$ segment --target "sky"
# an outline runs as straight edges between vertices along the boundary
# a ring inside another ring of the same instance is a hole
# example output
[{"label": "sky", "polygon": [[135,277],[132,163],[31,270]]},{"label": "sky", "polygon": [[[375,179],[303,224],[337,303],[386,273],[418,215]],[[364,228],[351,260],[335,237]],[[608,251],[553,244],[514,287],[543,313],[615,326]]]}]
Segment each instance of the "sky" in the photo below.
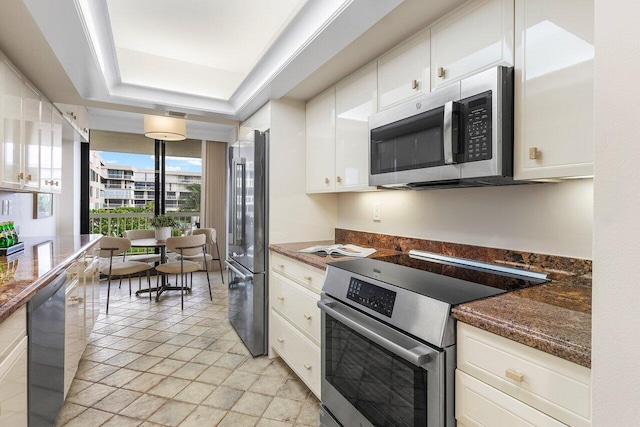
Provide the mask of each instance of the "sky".
[{"label": "sky", "polygon": [[[103,151],[99,153],[107,166],[131,166],[137,169],[154,169],[154,155],[148,155],[111,152]],[[192,172],[201,173],[202,169],[202,163],[201,159],[193,158],[178,157],[166,156],[166,165],[167,171]]]}]

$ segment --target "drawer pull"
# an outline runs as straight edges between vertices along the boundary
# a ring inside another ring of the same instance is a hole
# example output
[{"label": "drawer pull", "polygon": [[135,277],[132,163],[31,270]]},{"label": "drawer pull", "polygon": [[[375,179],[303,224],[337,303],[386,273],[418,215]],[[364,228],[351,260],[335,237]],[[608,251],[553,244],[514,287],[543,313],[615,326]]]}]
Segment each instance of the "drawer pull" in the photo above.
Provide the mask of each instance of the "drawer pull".
[{"label": "drawer pull", "polygon": [[283,264],[278,264],[278,266],[279,268],[284,269],[285,267],[285,265]]},{"label": "drawer pull", "polygon": [[308,314],[304,314],[304,318],[307,320],[311,320],[312,316]]},{"label": "drawer pull", "polygon": [[277,300],[284,301],[285,297],[284,299],[284,296],[278,296],[277,298],[279,299]]},{"label": "drawer pull", "polygon": [[411,88],[414,90],[418,89],[418,81],[416,80],[412,80],[411,84]]},{"label": "drawer pull", "polygon": [[312,366],[309,364],[304,364],[305,369],[307,370],[311,370]]},{"label": "drawer pull", "polygon": [[304,279],[308,281],[312,281],[312,276],[304,276]]},{"label": "drawer pull", "polygon": [[521,373],[517,371],[510,369],[506,369],[505,374],[506,377],[516,382],[523,382],[524,380],[524,374]]},{"label": "drawer pull", "polygon": [[438,67],[437,72],[437,76],[440,78],[444,78],[445,76],[445,69],[442,67]]},{"label": "drawer pull", "polygon": [[278,338],[277,341],[281,343],[285,342],[284,341],[284,339],[282,338]]}]

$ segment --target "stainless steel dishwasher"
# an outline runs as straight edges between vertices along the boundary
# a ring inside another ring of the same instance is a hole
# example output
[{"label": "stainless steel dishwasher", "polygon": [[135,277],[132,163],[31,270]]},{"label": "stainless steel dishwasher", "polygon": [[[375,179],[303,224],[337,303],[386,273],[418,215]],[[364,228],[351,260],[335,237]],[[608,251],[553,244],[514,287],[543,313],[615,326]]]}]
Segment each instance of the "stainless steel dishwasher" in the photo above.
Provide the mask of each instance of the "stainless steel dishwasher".
[{"label": "stainless steel dishwasher", "polygon": [[64,398],[64,363],[65,341],[65,294],[66,274],[63,273],[42,289],[27,303],[28,365],[28,386],[29,414],[28,419],[30,427],[52,426],[63,404]]}]

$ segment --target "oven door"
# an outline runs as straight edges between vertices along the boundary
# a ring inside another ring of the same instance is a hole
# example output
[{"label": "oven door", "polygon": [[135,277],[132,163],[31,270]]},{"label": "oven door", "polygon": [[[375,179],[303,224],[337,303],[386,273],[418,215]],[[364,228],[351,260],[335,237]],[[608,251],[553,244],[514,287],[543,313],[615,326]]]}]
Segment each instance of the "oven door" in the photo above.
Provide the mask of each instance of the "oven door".
[{"label": "oven door", "polygon": [[427,426],[432,427],[453,426],[453,376],[447,374],[447,364],[452,373],[454,368],[455,347],[445,350],[433,348],[398,331],[327,296],[318,303],[322,311],[322,402],[336,419],[344,426]]}]

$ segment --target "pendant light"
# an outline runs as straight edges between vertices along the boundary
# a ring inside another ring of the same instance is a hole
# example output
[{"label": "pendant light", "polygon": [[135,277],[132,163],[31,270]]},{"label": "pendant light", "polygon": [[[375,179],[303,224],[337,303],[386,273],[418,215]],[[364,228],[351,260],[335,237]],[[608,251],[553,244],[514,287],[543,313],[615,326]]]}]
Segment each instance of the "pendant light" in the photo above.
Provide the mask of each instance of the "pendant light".
[{"label": "pendant light", "polygon": [[144,135],[149,138],[154,139],[168,141],[180,141],[186,139],[186,120],[177,118],[161,116],[144,115]]}]

